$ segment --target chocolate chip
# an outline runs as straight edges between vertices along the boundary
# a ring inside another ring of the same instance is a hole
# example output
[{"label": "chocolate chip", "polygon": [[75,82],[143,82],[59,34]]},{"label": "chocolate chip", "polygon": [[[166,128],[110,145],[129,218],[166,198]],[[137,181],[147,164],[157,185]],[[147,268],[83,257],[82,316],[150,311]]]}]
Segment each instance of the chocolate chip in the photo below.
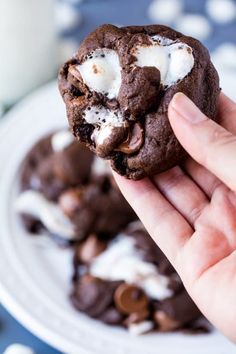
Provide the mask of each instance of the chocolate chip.
[{"label": "chocolate chip", "polygon": [[146,309],[148,304],[148,299],[144,292],[136,286],[123,283],[116,289],[114,297],[115,302],[116,306],[122,313],[127,314],[136,313],[142,311]]},{"label": "chocolate chip", "polygon": [[105,242],[100,241],[96,235],[95,234],[91,234],[80,246],[78,250],[78,257],[80,261],[84,263],[88,263],[90,262],[101,253],[105,250],[106,246]]},{"label": "chocolate chip", "polygon": [[71,217],[78,211],[79,211],[81,204],[81,199],[82,191],[78,189],[72,189],[72,188],[67,190],[63,193],[61,195],[59,198],[59,205],[63,211],[67,216]]},{"label": "chocolate chip", "polygon": [[68,73],[73,76],[73,77],[79,81],[82,81],[82,77],[79,70],[77,69],[75,65],[71,66],[69,66]]},{"label": "chocolate chip", "polygon": [[128,132],[128,127],[125,123],[123,126],[119,127],[111,127],[107,126],[107,130],[108,128],[109,127],[110,131],[109,135],[100,143],[98,142],[99,140],[99,134],[103,133],[102,132],[102,128],[98,133],[98,137],[96,142],[96,146],[97,152],[98,153],[100,157],[104,157],[107,154],[112,153],[113,149],[118,146],[127,138]]},{"label": "chocolate chip", "polygon": [[187,324],[195,320],[201,316],[201,313],[193,301],[185,290],[183,290],[183,291],[174,296],[174,297],[163,300],[161,303],[157,304],[157,311],[159,310],[164,312],[168,317],[180,323],[181,323],[182,326]]},{"label": "chocolate chip", "polygon": [[89,316],[97,318],[103,314],[106,309],[112,305],[114,293],[115,289],[122,283],[120,282],[110,282],[101,280],[90,275],[83,275],[75,285],[71,297],[72,302],[76,308],[80,311],[86,312]]},{"label": "chocolate chip", "polygon": [[129,135],[126,141],[125,141],[121,144],[119,146],[116,150],[122,152],[126,154],[132,154],[140,150],[141,146],[143,145],[144,139],[144,131],[140,124],[135,122],[131,135]]},{"label": "chocolate chip", "polygon": [[169,332],[174,330],[180,327],[180,323],[177,321],[168,316],[165,312],[161,311],[156,311],[154,314],[154,319],[158,326],[158,330],[162,332]]}]

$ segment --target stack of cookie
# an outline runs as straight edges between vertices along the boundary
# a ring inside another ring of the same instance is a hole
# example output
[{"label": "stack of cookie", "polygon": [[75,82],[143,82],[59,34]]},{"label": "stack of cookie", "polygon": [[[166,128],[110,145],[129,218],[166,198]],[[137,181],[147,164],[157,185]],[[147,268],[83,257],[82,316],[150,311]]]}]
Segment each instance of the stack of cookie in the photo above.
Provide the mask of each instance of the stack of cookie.
[{"label": "stack of cookie", "polygon": [[141,334],[151,330],[168,331],[183,329],[194,330],[202,329],[201,314],[186,292],[180,279],[169,262],[147,233],[138,219],[119,191],[114,181],[107,163],[97,157],[75,140],[67,130],[61,130],[54,133],[40,140],[31,150],[26,157],[22,168],[21,179],[21,191],[16,201],[16,207],[21,216],[27,230],[36,237],[42,233],[61,245],[71,248],[74,254],[73,267],[72,288],[70,298],[74,307],[92,317],[111,325],[117,325],[127,327],[132,334]]}]

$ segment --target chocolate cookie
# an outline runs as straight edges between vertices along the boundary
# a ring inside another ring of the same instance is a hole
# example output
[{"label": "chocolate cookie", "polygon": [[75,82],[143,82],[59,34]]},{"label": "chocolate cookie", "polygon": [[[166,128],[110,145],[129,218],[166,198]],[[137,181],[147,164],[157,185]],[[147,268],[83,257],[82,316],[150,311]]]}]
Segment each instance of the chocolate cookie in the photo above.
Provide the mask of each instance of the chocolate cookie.
[{"label": "chocolate cookie", "polygon": [[167,27],[158,25],[146,26],[137,26],[120,28],[110,25],[103,25],[93,32],[86,38],[73,58],[63,65],[59,75],[59,86],[62,97],[66,104],[68,119],[73,134],[100,157],[111,160],[111,167],[120,174],[132,179],[140,179],[166,170],[180,163],[186,154],[175,137],[168,121],[167,113],[169,104],[174,94],[180,91],[186,94],[207,115],[212,119],[216,119],[218,95],[220,91],[218,75],[211,61],[207,49],[197,40],[186,36]]},{"label": "chocolate cookie", "polygon": [[202,325],[197,322],[202,315],[187,294],[182,283],[175,270],[164,255],[144,229],[141,223],[121,194],[116,184],[105,161],[97,157],[75,140],[67,130],[60,130],[42,139],[31,149],[24,162],[21,173],[21,188],[15,204],[19,213],[24,215],[24,220],[26,228],[35,235],[48,235],[40,240],[44,242],[44,247],[48,246],[49,237],[56,241],[58,245],[69,246],[74,255],[73,260],[72,289],[70,295],[70,300],[76,309],[92,317],[111,325],[126,326],[131,333],[141,334],[152,329],[160,331],[172,331],[178,329],[202,330]]},{"label": "chocolate cookie", "polygon": [[178,329],[185,330],[200,330],[197,322],[202,316],[199,310],[187,293],[178,275],[165,256],[153,241],[144,229],[140,221],[131,223],[118,235],[111,240],[105,240],[94,234],[75,247],[74,260],[74,269],[73,286],[71,294],[71,300],[76,309],[109,324],[125,326],[132,332],[141,334],[152,329],[163,332],[170,332]]},{"label": "chocolate cookie", "polygon": [[24,223],[28,231],[35,234],[40,233],[45,233],[59,242],[75,242],[85,238],[94,233],[108,238],[114,235],[129,222],[137,218],[135,214],[115,185],[110,170],[105,162],[98,158],[83,145],[76,141],[71,133],[67,130],[61,130],[42,139],[33,147],[26,157],[22,168],[21,181],[22,190],[16,201],[16,208],[23,217]]}]

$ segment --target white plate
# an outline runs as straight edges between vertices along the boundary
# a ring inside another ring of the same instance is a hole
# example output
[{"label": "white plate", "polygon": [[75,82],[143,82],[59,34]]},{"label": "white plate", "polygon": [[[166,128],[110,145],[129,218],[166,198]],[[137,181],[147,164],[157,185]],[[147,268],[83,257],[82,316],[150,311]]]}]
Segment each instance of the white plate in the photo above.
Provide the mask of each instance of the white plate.
[{"label": "white plate", "polygon": [[140,337],[130,337],[124,329],[112,328],[90,319],[74,310],[68,301],[69,283],[71,272],[71,255],[69,251],[61,250],[54,247],[47,249],[37,246],[34,239],[29,237],[22,227],[19,219],[14,211],[13,203],[17,192],[18,170],[24,156],[35,141],[45,133],[66,124],[65,110],[56,88],[56,84],[52,83],[32,95],[13,109],[10,113],[0,132],[0,176],[1,180],[0,191],[0,218],[1,222],[0,253],[0,299],[9,312],[33,333],[56,348],[66,353],[91,354],[193,354],[228,354],[235,353],[235,347],[219,334],[215,332],[211,334],[194,336],[181,334],[152,334]]}]

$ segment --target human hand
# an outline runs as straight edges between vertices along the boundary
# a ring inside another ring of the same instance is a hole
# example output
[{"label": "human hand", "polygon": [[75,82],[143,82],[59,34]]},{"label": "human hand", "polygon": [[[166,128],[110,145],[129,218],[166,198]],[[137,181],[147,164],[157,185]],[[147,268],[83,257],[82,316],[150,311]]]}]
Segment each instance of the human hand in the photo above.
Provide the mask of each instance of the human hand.
[{"label": "human hand", "polygon": [[178,93],[174,97],[169,107],[169,120],[177,138],[192,158],[188,158],[183,164],[159,175],[139,181],[131,181],[114,173],[117,182],[122,192],[135,211],[154,240],[166,255],[181,277],[188,292],[205,316],[222,332],[232,340],[236,342],[236,179],[236,104],[223,94],[219,97],[219,118],[221,126],[209,119],[182,93]]}]

